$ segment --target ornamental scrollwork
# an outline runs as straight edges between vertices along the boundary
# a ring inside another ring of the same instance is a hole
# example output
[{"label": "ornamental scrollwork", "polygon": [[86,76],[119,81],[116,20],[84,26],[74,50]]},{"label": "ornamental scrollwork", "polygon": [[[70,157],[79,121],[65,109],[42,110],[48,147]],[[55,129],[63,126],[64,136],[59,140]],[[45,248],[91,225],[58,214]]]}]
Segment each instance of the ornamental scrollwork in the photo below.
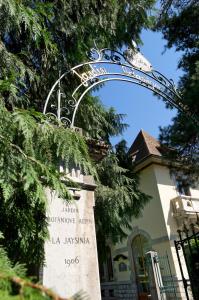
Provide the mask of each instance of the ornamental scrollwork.
[{"label": "ornamental scrollwork", "polygon": [[[168,78],[153,68],[151,64],[142,54],[135,43],[133,43],[133,47],[129,47],[121,53],[116,50],[112,50],[108,48],[99,49],[96,47],[91,49],[87,54],[89,61],[75,66],[61,75],[59,73],[59,78],[54,84],[49,93],[45,103],[43,112],[49,119],[57,118],[57,120],[67,127],[74,127],[75,117],[80,103],[84,96],[93,88],[111,80],[115,80],[137,84],[146,88],[163,98],[164,101],[183,112],[194,121],[194,122],[199,127],[199,121],[197,117],[190,112],[189,107],[182,102],[181,94],[175,85],[173,80]],[[75,82],[79,81],[79,85],[75,89],[68,100],[62,88],[62,79],[69,74],[75,77]],[[118,68],[110,71],[110,67]]]},{"label": "ornamental scrollwork", "polygon": [[87,54],[88,58],[92,61],[105,61],[110,62],[121,63],[126,61],[125,58],[124,54],[119,52],[119,51],[112,50],[108,48],[106,48],[99,50],[95,48],[92,48]]}]

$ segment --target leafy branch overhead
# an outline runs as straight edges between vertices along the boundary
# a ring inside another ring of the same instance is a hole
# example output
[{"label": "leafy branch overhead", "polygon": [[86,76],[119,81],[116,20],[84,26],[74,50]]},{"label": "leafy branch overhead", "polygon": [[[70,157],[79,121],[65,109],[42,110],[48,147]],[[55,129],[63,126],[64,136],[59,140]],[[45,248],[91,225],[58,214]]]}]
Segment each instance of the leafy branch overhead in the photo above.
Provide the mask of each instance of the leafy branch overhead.
[{"label": "leafy branch overhead", "polygon": [[[167,41],[167,48],[176,47],[176,51],[181,51],[182,55],[178,65],[184,72],[179,83],[179,87],[182,93],[182,97],[184,104],[186,104],[195,115],[199,115],[199,100],[198,96],[199,92],[199,24],[199,4],[197,0],[189,1],[162,1],[162,11],[161,16],[158,21],[157,29],[162,31],[164,37]],[[198,128],[193,125],[191,121],[186,118],[179,112],[170,126],[161,129],[161,141],[165,143],[170,147],[176,150],[171,152],[172,156],[180,161],[185,167],[187,178],[192,183],[198,180],[199,172],[199,135]]]},{"label": "leafy branch overhead", "polygon": [[[85,140],[78,134],[62,127],[61,124],[50,125],[41,113],[48,92],[57,78],[59,73],[82,61],[86,60],[86,53],[93,45],[95,39],[98,46],[118,48],[131,43],[132,38],[138,42],[141,30],[152,25],[153,18],[150,13],[153,8],[154,0],[127,1],[65,0],[54,1],[32,0],[0,0],[0,148],[0,228],[5,238],[2,243],[14,263],[18,261],[27,264],[29,274],[37,274],[38,267],[42,264],[44,257],[43,244],[48,235],[46,217],[46,201],[45,190],[47,186],[58,191],[59,195],[69,201],[70,197],[66,184],[70,184],[64,174],[59,174],[59,167],[60,161],[69,168],[75,165],[80,167],[83,173],[98,174],[103,192],[107,189],[107,193],[115,204],[115,214],[122,214],[133,203],[145,203],[145,198],[138,192],[137,185],[132,174],[127,176],[124,168],[120,171],[119,163],[113,153],[97,167],[93,166],[89,156]],[[127,126],[123,122],[123,115],[117,113],[112,109],[106,109],[97,98],[88,95],[80,107],[76,125],[83,128],[86,137],[103,140],[110,145],[110,137],[120,134]],[[68,98],[77,82],[69,80],[64,81],[62,89]],[[115,222],[106,234],[110,235],[112,229],[115,236],[115,230],[123,216],[112,218],[110,222]],[[114,177],[109,185],[102,180],[104,174]],[[109,204],[108,209],[112,209],[108,198],[105,194],[98,197]],[[111,162],[116,174],[108,171]],[[135,217],[140,209],[136,204]],[[116,183],[116,176],[121,179]],[[117,195],[117,201],[113,200]]]},{"label": "leafy branch overhead", "polygon": [[[125,44],[131,43],[131,39],[138,40],[142,28],[151,26],[151,18],[148,13],[152,8],[154,0],[134,1],[130,0],[126,1],[84,1],[78,0],[68,1],[62,0],[58,1],[24,0],[0,0],[0,23],[1,43],[0,47],[1,89],[4,98],[9,106],[30,106],[40,110],[46,97],[47,92],[55,81],[58,75],[59,71],[66,71],[67,68],[85,60],[87,51],[92,47],[96,39],[99,46],[121,47]],[[64,89],[68,92],[74,85],[73,80],[65,83]]]},{"label": "leafy branch overhead", "polygon": [[[2,217],[0,222],[7,246],[13,242],[20,250],[17,256],[19,260],[26,261],[33,260],[32,254],[27,247],[28,243],[38,243],[44,239],[47,235],[47,225],[45,219],[45,209],[47,200],[45,190],[48,187],[57,191],[62,198],[67,199],[71,199],[67,186],[68,178],[59,172],[59,164],[61,160],[66,165],[78,165],[82,172],[94,174],[94,169],[92,166],[84,139],[79,134],[67,129],[49,124],[43,114],[30,110],[16,109],[12,112],[9,112],[1,101],[0,106],[0,196],[1,202],[0,209]],[[40,251],[40,259],[35,257],[38,262],[43,260],[43,247]],[[12,234],[6,229],[15,224],[15,228]],[[39,218],[39,225],[34,222]]]}]

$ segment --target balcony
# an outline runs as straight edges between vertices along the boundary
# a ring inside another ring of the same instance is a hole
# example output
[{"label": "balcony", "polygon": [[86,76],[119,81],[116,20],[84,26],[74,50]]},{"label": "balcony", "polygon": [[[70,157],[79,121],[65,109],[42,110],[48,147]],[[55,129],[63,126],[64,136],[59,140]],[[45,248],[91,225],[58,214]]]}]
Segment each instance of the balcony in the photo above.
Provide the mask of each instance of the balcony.
[{"label": "balcony", "polygon": [[177,218],[179,221],[182,220],[186,219],[190,221],[191,222],[196,221],[197,217],[197,213],[199,217],[199,198],[194,198],[190,196],[187,196],[181,195],[171,200],[173,208],[173,216]]}]

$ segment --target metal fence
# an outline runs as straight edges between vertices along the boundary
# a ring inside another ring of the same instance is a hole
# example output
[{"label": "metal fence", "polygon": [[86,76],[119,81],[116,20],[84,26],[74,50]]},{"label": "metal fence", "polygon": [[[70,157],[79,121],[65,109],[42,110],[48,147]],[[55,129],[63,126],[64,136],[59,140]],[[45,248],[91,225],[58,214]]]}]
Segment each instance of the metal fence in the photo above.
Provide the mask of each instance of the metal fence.
[{"label": "metal fence", "polygon": [[[188,291],[189,285],[189,281],[190,279],[190,283],[194,299],[194,300],[198,300],[199,298],[199,231],[195,231],[199,224],[191,224],[189,228],[188,227],[184,225],[183,230],[178,230],[179,237],[179,241],[174,241],[177,255],[181,273],[184,286],[187,299],[187,300],[191,299],[190,298]],[[180,256],[180,251],[182,251],[188,272],[189,276],[189,279],[185,278],[185,274],[182,260]]]}]

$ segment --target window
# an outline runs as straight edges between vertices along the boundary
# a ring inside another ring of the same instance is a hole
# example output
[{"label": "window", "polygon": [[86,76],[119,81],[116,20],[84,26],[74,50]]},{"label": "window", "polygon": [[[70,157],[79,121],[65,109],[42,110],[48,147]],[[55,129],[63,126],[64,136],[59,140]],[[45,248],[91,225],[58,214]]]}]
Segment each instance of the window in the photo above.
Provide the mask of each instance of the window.
[{"label": "window", "polygon": [[176,181],[176,187],[179,194],[182,195],[191,196],[190,190],[190,186],[188,182],[184,179],[180,178],[177,178]]},{"label": "window", "polygon": [[127,265],[123,262],[119,263],[119,267],[118,265],[119,269],[119,272],[126,272],[127,270]]}]

